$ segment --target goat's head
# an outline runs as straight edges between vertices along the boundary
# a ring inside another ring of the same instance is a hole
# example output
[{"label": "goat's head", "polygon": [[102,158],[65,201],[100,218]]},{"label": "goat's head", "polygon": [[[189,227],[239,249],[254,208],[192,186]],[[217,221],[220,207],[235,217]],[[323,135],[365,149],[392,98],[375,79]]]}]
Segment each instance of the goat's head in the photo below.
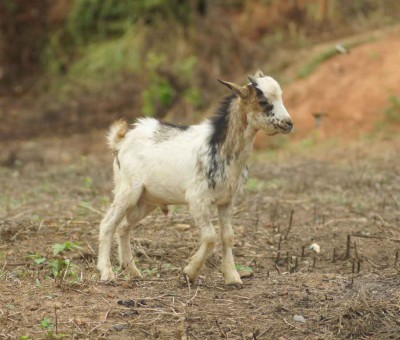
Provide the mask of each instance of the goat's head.
[{"label": "goat's head", "polygon": [[247,121],[255,130],[262,129],[269,135],[274,135],[279,133],[289,134],[293,129],[293,123],[289,114],[283,104],[282,97],[282,91],[278,83],[272,77],[266,76],[258,70],[254,76],[249,76],[250,83],[246,86],[242,86],[229,82],[218,80],[224,85],[228,87],[239,99],[241,109],[247,114]]}]

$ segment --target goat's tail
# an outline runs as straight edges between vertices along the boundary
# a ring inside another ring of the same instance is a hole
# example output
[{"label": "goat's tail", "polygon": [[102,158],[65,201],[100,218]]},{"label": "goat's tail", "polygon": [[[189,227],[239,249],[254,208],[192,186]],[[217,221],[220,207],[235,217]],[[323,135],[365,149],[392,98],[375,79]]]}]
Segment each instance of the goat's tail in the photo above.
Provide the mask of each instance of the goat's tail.
[{"label": "goat's tail", "polygon": [[125,137],[127,132],[128,132],[128,125],[126,121],[122,119],[121,119],[112,123],[112,124],[107,135],[107,139],[109,147],[115,152],[119,150],[119,147],[121,142],[124,138]]}]

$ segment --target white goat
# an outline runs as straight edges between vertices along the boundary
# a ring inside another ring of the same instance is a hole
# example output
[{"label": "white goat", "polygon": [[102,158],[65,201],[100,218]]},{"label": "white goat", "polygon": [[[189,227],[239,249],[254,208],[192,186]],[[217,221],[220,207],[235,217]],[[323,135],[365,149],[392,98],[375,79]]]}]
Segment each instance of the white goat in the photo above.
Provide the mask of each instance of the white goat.
[{"label": "white goat", "polygon": [[124,121],[117,121],[111,127],[108,136],[109,145],[113,149],[115,158],[113,163],[115,185],[114,200],[100,225],[98,268],[101,274],[101,280],[109,280],[115,278],[110,261],[110,249],[113,235],[117,230],[120,264],[132,276],[140,277],[141,275],[134,262],[130,247],[129,232],[132,226],[158,206],[162,208],[169,204],[188,204],[195,222],[201,229],[201,239],[199,248],[183,271],[190,283],[195,281],[208,256],[212,251],[217,241],[217,236],[211,221],[212,217],[211,209],[214,204],[218,210],[222,243],[222,272],[224,276],[225,284],[241,288],[242,282],[235,267],[232,249],[234,242],[234,235],[231,223],[232,213],[232,206],[236,193],[247,175],[246,162],[251,151],[256,132],[261,128],[269,135],[280,133],[290,133],[294,127],[292,121],[282,102],[282,92],[279,85],[273,78],[265,76],[258,70],[255,76],[249,76],[250,84],[242,86],[219,80],[234,93],[224,100],[215,116],[197,125],[187,126],[178,126],[166,123],[150,118],[139,119],[131,129]]}]

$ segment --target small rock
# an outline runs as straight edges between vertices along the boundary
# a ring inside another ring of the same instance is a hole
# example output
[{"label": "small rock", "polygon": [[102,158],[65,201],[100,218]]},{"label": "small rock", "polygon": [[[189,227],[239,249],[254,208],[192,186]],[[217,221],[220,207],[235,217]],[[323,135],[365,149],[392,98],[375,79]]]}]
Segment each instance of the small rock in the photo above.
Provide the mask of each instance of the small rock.
[{"label": "small rock", "polygon": [[38,309],[39,308],[39,304],[33,304],[29,306],[28,305],[28,310],[30,311],[34,311]]},{"label": "small rock", "polygon": [[240,271],[239,272],[240,278],[249,278],[254,277],[254,272],[249,270],[242,270]]},{"label": "small rock", "polygon": [[237,226],[235,228],[235,233],[242,234],[246,233],[245,232],[245,227],[241,225]]},{"label": "small rock", "polygon": [[126,324],[116,324],[118,325],[114,325],[113,328],[114,330],[118,331],[122,331],[124,329],[128,328],[128,325]]},{"label": "small rock", "polygon": [[129,299],[131,300],[119,300],[118,299],[117,304],[122,305],[129,308],[130,307],[135,307],[135,300]]},{"label": "small rock", "polygon": [[139,315],[139,312],[136,310],[130,309],[126,311],[121,313],[121,316],[126,317],[132,316],[135,315]]},{"label": "small rock", "polygon": [[177,224],[173,227],[177,230],[180,231],[186,231],[190,229],[192,227],[188,224]]},{"label": "small rock", "polygon": [[296,322],[306,323],[306,322],[305,318],[301,315],[294,315],[293,320]]}]

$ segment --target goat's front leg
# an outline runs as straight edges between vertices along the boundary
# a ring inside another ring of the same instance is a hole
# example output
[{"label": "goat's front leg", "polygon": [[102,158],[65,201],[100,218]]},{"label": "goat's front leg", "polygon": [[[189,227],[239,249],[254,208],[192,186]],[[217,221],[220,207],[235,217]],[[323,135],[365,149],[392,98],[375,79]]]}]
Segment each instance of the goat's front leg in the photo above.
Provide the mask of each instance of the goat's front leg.
[{"label": "goat's front leg", "polygon": [[196,224],[198,226],[201,228],[201,237],[200,246],[196,253],[192,257],[188,265],[184,268],[183,272],[192,284],[197,278],[207,258],[211,253],[215,247],[217,239],[217,235],[211,221],[211,204],[206,204],[197,202],[189,205]]},{"label": "goat's front leg", "polygon": [[234,243],[234,234],[231,222],[232,216],[232,204],[228,204],[226,205],[218,206],[218,210],[220,226],[221,237],[222,243],[222,257],[221,270],[223,274],[226,285],[233,286],[237,288],[242,288],[242,282],[238,273],[235,266],[232,250]]}]

